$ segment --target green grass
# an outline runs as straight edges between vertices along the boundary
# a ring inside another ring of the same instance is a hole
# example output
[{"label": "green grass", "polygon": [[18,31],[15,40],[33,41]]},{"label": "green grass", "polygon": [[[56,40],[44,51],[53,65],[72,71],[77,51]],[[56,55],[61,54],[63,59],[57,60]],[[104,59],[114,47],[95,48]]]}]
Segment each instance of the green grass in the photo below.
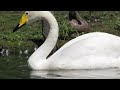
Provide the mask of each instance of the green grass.
[{"label": "green grass", "polygon": [[[23,12],[19,11],[0,11],[0,46],[2,46],[14,49],[25,48],[33,47],[36,45],[32,42],[28,40],[31,39],[43,39],[42,33],[41,26],[40,22],[37,22],[30,25],[27,25],[22,28],[16,32],[14,33],[12,32],[15,27],[17,24]],[[89,11],[80,11],[80,14],[82,18],[86,18],[85,17],[89,18],[92,16],[96,16],[96,17],[100,18],[100,23],[93,26],[91,26],[91,31],[89,32],[102,31],[100,32],[105,32],[113,34],[120,36],[120,11],[93,11],[91,14],[91,16],[89,15]],[[66,17],[68,14],[68,12],[66,11],[55,11],[54,14],[58,22],[60,30],[59,33],[59,41],[60,39],[64,40],[68,40],[66,41],[76,37],[72,37],[72,34],[75,34],[75,30],[74,30],[70,27],[66,18]],[[60,43],[61,42],[57,43],[60,44]]]}]

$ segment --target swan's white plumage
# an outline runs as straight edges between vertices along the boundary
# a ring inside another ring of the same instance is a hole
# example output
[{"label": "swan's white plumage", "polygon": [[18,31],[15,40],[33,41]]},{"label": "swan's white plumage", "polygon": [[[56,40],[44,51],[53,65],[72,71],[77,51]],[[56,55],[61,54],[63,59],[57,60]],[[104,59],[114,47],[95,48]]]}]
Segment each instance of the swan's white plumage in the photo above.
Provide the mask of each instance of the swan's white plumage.
[{"label": "swan's white plumage", "polygon": [[72,40],[67,43],[57,51],[51,56],[47,59],[46,58],[54,47],[57,41],[58,37],[58,25],[56,20],[52,14],[50,12],[46,11],[30,11],[28,17],[28,22],[32,20],[36,20],[40,18],[45,18],[48,22],[50,25],[50,32],[46,40],[41,47],[38,48],[30,57],[28,61],[29,64],[31,68],[36,70],[47,69],[91,69],[102,68],[119,67],[120,65],[120,37],[111,34],[100,32],[95,32],[86,34],[78,37]]},{"label": "swan's white plumage", "polygon": [[102,68],[119,67],[120,61],[119,63],[120,57],[120,47],[119,49],[120,43],[120,38],[117,36],[112,35],[110,34],[98,32],[93,32],[95,33],[91,33],[83,35],[72,40],[66,44],[52,56],[47,60],[52,61],[53,59],[53,63],[56,63],[52,66],[59,65],[59,63],[62,63],[60,67],[66,69],[89,69]]}]

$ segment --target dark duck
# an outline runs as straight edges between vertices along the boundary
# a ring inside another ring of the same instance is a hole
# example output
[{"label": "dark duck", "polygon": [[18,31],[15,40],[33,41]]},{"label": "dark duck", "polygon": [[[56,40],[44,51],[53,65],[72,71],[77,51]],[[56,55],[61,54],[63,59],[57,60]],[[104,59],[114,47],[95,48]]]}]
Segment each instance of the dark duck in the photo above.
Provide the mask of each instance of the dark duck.
[{"label": "dark duck", "polygon": [[76,30],[77,35],[79,35],[79,33],[84,32],[89,32],[90,30],[90,25],[86,22],[88,21],[86,21],[80,17],[79,12],[77,11],[69,11],[69,23],[72,28]]}]

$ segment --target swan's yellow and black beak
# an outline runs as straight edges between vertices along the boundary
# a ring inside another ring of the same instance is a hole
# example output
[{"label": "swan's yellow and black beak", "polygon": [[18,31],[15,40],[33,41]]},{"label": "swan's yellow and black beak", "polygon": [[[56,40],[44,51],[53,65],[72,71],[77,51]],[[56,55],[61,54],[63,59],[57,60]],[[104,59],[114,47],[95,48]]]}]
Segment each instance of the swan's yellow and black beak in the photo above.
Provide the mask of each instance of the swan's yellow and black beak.
[{"label": "swan's yellow and black beak", "polygon": [[18,24],[13,31],[14,32],[18,30],[20,28],[26,24],[27,20],[27,15],[24,13],[21,18],[21,19]]}]

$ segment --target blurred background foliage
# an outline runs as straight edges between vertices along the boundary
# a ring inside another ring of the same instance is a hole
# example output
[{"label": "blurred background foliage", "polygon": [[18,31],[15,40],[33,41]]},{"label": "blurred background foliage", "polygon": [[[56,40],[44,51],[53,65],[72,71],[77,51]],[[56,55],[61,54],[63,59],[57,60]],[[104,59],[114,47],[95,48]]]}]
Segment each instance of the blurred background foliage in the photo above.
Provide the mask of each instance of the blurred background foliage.
[{"label": "blurred background foliage", "polygon": [[[33,47],[36,45],[29,39],[43,39],[42,30],[42,26],[40,21],[34,23],[29,25],[27,25],[22,28],[16,32],[14,33],[12,32],[15,27],[19,21],[21,16],[22,15],[24,11],[0,11],[0,46],[1,46],[14,49],[25,48]],[[105,32],[120,36],[120,11],[79,11],[80,16],[87,21],[90,25],[90,32],[97,32],[95,31]],[[70,27],[70,25],[68,23],[68,11],[54,11],[54,15],[56,18],[58,22],[59,26],[59,38],[58,43],[60,46],[72,39],[76,37],[76,33],[74,29]],[[80,35],[84,34],[84,32],[80,34]]]}]

